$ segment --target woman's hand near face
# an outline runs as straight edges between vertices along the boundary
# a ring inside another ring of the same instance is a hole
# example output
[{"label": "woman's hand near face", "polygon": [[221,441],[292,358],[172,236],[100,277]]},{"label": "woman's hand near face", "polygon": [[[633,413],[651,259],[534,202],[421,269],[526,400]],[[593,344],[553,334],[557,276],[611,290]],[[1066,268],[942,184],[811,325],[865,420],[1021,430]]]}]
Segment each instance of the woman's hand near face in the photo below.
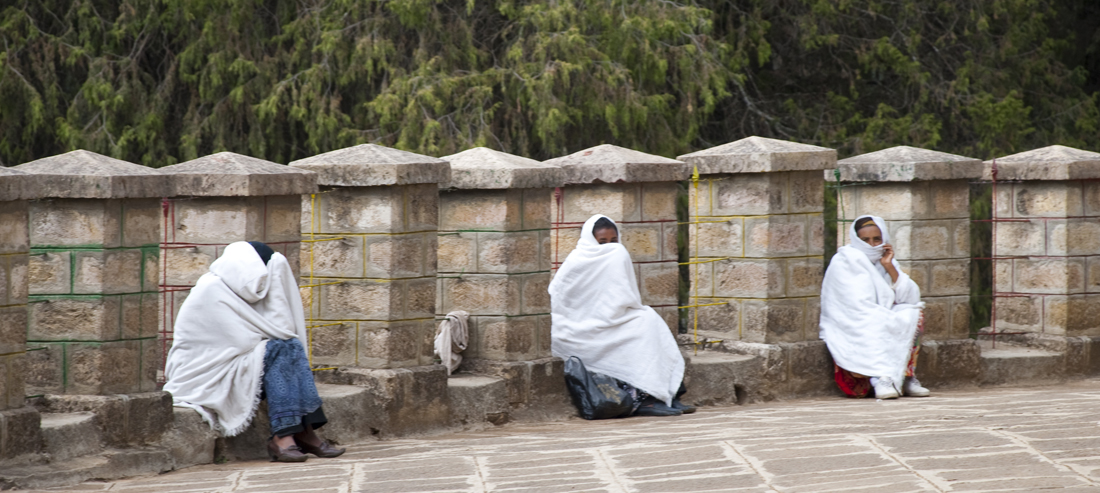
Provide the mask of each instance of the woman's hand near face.
[{"label": "woman's hand near face", "polygon": [[893,264],[894,256],[892,245],[888,244],[883,244],[883,254],[880,261],[886,271],[890,276],[893,282],[897,282],[899,275]]}]

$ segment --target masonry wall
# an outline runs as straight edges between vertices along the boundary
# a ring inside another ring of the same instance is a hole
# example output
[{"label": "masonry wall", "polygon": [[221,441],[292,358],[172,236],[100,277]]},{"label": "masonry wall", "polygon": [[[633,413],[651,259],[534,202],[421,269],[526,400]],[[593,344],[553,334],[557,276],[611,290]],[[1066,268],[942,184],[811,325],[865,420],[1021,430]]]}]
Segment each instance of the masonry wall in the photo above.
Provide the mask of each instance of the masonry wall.
[{"label": "masonry wall", "polygon": [[311,335],[311,356],[314,364],[379,368],[398,368],[432,364],[437,274],[438,184],[327,188],[322,193],[302,196],[302,214],[301,289]]},{"label": "masonry wall", "polygon": [[886,221],[899,264],[920,288],[922,301],[926,303],[924,311],[924,339],[929,340],[961,339],[969,337],[970,247],[969,185],[967,180],[940,180],[849,185],[841,184],[837,217],[845,221],[838,223],[837,246],[848,244],[851,220],[863,214],[878,215]]},{"label": "masonry wall", "polygon": [[438,262],[437,315],[441,317],[454,310],[465,310],[472,316],[468,319],[469,341],[463,357],[507,361],[526,361],[550,356],[550,301],[548,292],[551,252],[550,206],[552,189],[478,190],[441,191]]},{"label": "masonry wall", "polygon": [[0,201],[0,411],[22,407],[24,403],[24,368],[26,361],[27,290],[27,274],[29,243],[27,224],[27,201]]},{"label": "masonry wall", "polygon": [[30,202],[29,310],[26,378],[27,394],[113,394],[154,390],[159,361],[157,340],[160,225],[163,217],[160,199],[50,199]]},{"label": "masonry wall", "polygon": [[576,245],[584,222],[594,214],[605,214],[619,225],[620,241],[630,253],[634,264],[643,303],[650,306],[660,314],[673,332],[677,332],[679,324],[678,307],[679,284],[676,203],[680,185],[675,182],[650,182],[611,184],[574,185],[561,188],[561,197],[551,200],[551,211],[554,222],[550,248],[553,267],[560,265]]},{"label": "masonry wall", "polygon": [[[781,172],[708,175],[689,188],[691,221],[689,225],[692,287],[690,292],[693,305],[713,305],[698,307],[698,327],[732,340],[762,343],[793,342],[816,340],[820,305],[819,295],[823,271],[823,179],[820,171]],[[694,314],[689,322],[694,327]]]},{"label": "masonry wall", "polygon": [[1071,336],[1100,336],[1100,181],[1026,181],[996,184],[996,214],[999,219],[1015,219],[995,223],[995,257],[996,298],[996,331],[1019,331]]}]

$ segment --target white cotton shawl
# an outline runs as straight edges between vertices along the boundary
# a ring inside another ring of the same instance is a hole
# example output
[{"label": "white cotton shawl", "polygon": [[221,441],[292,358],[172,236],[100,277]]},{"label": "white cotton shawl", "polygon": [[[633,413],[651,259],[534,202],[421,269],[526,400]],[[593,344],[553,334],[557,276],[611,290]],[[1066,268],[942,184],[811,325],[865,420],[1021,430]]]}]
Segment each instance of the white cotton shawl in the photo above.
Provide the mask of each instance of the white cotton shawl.
[{"label": "white cotton shawl", "polygon": [[281,253],[274,253],[266,266],[249,242],[236,242],[227,246],[224,252],[198,281],[181,307],[174,326],[173,344],[167,359],[165,372],[167,381],[163,389],[172,394],[174,405],[195,409],[212,428],[224,436],[234,436],[245,430],[255,414],[260,398],[266,340],[298,338],[305,345],[307,341],[303,307],[297,285],[287,259]]},{"label": "white cotton shawl", "polygon": [[[845,370],[870,377],[889,377],[900,383],[904,376],[921,309],[919,287],[903,272],[895,259],[892,263],[899,274],[897,283],[893,283],[880,262],[884,246],[872,247],[858,238],[854,220],[849,232],[850,244],[839,248],[825,274],[821,296],[820,337],[826,342],[836,364]],[[883,219],[873,216],[869,216],[881,230],[884,244],[890,241]]]},{"label": "white cotton shawl", "polygon": [[625,247],[618,243],[599,244],[593,235],[594,222],[606,216],[595,215],[584,224],[578,245],[567,257],[549,285],[552,317],[551,351],[554,356],[564,359],[577,356],[590,371],[601,373],[623,381],[670,405],[683,379],[685,363],[675,339],[663,319],[651,308],[642,304],[633,264]]}]

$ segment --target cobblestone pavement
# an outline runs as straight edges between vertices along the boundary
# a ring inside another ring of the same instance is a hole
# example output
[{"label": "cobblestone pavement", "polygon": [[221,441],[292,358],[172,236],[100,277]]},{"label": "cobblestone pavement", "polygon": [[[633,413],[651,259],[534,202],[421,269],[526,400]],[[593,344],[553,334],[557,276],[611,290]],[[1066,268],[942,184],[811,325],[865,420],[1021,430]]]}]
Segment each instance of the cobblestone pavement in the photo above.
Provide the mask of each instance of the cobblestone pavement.
[{"label": "cobblestone pavement", "polygon": [[705,409],[693,415],[674,418],[642,418],[589,422],[580,420],[534,425],[510,425],[483,432],[378,442],[353,446],[339,459],[310,459],[306,464],[238,463],[197,467],[152,477],[105,483],[85,483],[74,490],[147,491],[329,491],[334,492],[547,491],[671,492],[676,491],[815,492],[836,491],[1032,491],[1045,488],[1063,488],[1067,491],[1100,491],[1100,380],[1090,380],[1052,387],[938,392],[929,398],[883,401],[835,398]]}]

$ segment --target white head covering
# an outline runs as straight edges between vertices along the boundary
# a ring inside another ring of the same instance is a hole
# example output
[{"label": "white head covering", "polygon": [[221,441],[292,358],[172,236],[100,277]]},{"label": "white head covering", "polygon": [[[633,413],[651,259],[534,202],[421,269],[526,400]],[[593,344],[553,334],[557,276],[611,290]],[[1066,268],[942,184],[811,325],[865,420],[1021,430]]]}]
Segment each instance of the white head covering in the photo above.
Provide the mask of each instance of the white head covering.
[{"label": "white head covering", "polygon": [[[884,245],[890,243],[890,236],[883,219],[877,216],[869,215],[862,215],[855,219],[851,224],[849,229],[850,245],[862,253],[864,253],[873,264],[879,263],[883,255]],[[871,218],[875,225],[880,229],[882,237],[883,243],[873,247],[859,238],[856,226],[857,223],[864,218]]]},{"label": "white head covering", "polygon": [[586,221],[576,247],[565,260],[549,285],[552,317],[552,354],[563,359],[575,356],[581,359],[588,370],[604,374],[628,383],[669,405],[683,379],[684,361],[675,339],[663,319],[650,307],[643,305],[630,255],[624,246],[618,243],[599,244],[593,234],[594,224],[604,215],[594,215]]},{"label": "white head covering", "polygon": [[259,403],[266,340],[298,338],[305,346],[307,342],[303,307],[297,285],[287,259],[276,251],[265,265],[251,244],[242,241],[230,244],[192,289],[181,307],[175,323],[172,347],[168,355],[165,371],[167,381],[163,389],[172,394],[174,405],[195,409],[217,431],[226,436],[238,435],[250,424]]}]

